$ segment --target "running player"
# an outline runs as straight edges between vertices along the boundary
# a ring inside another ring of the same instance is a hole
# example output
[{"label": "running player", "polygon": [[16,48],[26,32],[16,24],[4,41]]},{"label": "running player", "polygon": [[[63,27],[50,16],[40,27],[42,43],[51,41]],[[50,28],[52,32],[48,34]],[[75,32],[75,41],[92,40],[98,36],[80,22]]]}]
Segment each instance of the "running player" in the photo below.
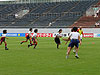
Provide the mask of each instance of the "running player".
[{"label": "running player", "polygon": [[33,44],[29,44],[28,47],[28,48],[33,45],[34,45],[34,48],[36,48],[37,44],[37,39],[38,41],[37,36],[38,29],[36,29],[35,28],[34,33],[32,37]]},{"label": "running player", "polygon": [[3,41],[5,44],[5,50],[8,50],[7,46],[7,42],[4,40],[9,38],[6,37],[7,30],[3,30],[3,33],[0,40],[0,45],[1,45]]},{"label": "running player", "polygon": [[19,44],[23,44],[23,43],[28,41],[29,40],[31,45],[32,42],[31,39],[32,28],[30,28],[27,36],[26,37],[26,41],[23,41]]},{"label": "running player", "polygon": [[57,49],[59,49],[59,45],[61,44],[60,39],[62,37],[61,32],[62,34],[62,30],[61,28],[58,32],[58,33],[55,38],[56,39],[54,39],[57,45]]},{"label": "running player", "polygon": [[[81,40],[82,42],[83,32],[82,27],[81,25],[77,31],[78,32],[79,32]],[[76,46],[73,51],[74,54],[76,51]]]},{"label": "running player", "polygon": [[69,38],[71,38],[71,40],[68,46],[67,53],[66,59],[67,58],[68,58],[71,50],[75,45],[76,51],[75,57],[78,58],[79,58],[78,54],[79,46],[79,42],[81,46],[81,42],[80,35],[77,31],[77,27],[74,27],[73,30],[74,31],[70,33]]}]

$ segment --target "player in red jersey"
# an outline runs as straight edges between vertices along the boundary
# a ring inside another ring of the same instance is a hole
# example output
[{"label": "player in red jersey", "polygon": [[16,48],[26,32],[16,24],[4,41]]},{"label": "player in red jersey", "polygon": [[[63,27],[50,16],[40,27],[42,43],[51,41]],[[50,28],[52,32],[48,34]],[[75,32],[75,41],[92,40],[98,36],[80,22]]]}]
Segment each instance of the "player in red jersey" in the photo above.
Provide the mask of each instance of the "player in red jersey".
[{"label": "player in red jersey", "polygon": [[35,28],[34,33],[32,37],[33,44],[29,44],[28,47],[29,49],[29,47],[34,45],[34,48],[36,48],[37,44],[37,39],[38,41],[37,36],[38,29],[36,29]]},{"label": "player in red jersey", "polygon": [[3,33],[0,40],[0,45],[1,45],[3,41],[5,44],[5,50],[8,50],[7,45],[7,43],[5,39],[9,39],[6,37],[7,30],[3,30]]},{"label": "player in red jersey", "polygon": [[32,28],[30,28],[27,36],[26,37],[26,41],[23,41],[19,44],[23,44],[23,43],[28,41],[29,40],[31,45],[32,42],[31,39]]}]

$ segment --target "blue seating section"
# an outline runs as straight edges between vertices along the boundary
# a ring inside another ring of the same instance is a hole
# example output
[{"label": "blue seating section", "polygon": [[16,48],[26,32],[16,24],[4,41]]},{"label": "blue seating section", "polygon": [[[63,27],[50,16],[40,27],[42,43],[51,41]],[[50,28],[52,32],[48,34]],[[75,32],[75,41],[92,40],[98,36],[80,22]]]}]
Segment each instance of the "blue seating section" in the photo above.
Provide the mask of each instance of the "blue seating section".
[{"label": "blue seating section", "polygon": [[[91,5],[95,4],[99,1],[97,0],[88,0],[86,1],[73,1],[61,2],[45,3],[34,3],[18,4],[4,4],[0,5],[0,26],[8,27],[6,26],[11,27],[9,26],[14,27],[14,26],[17,27],[47,27],[51,21],[52,25],[49,27],[58,27],[69,26],[71,25],[81,17]],[[29,13],[25,15],[21,18],[15,18],[15,14],[19,12],[21,10],[25,10],[23,9],[28,9],[29,11]]]}]

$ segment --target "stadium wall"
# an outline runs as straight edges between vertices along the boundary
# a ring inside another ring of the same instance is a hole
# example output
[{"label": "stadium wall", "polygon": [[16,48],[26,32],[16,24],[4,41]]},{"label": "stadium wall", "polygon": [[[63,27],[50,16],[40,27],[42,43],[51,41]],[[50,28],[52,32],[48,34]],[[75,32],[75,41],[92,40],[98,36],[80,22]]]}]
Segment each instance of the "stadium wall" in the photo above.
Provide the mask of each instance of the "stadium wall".
[{"label": "stadium wall", "polygon": [[[8,37],[25,37],[26,36],[29,29],[27,28],[22,28],[18,29],[14,28],[8,28],[6,29],[7,28],[3,28],[1,29],[0,30],[0,37],[2,35],[2,31],[5,29],[7,30],[8,31],[7,36]],[[39,28],[38,31],[39,29],[38,36],[39,37],[55,37],[59,29],[60,28]],[[96,37],[100,37],[100,28],[83,28],[84,33],[83,36],[84,37],[93,37],[91,38]],[[72,28],[62,28],[63,30],[62,36],[64,37],[68,37],[68,33],[70,33],[71,29]],[[32,34],[33,36],[33,33]]]},{"label": "stadium wall", "polygon": [[[30,28],[16,28],[18,29],[14,28],[0,28],[0,32],[1,34],[3,30],[6,29],[8,30],[8,33],[27,33],[29,29]],[[60,28],[42,28],[38,28],[40,34],[41,33],[57,33]],[[84,33],[100,33],[100,28],[83,28]],[[62,29],[63,29],[63,33],[70,33],[71,29],[71,28],[61,28]],[[33,30],[34,30],[34,29],[33,28]]]}]

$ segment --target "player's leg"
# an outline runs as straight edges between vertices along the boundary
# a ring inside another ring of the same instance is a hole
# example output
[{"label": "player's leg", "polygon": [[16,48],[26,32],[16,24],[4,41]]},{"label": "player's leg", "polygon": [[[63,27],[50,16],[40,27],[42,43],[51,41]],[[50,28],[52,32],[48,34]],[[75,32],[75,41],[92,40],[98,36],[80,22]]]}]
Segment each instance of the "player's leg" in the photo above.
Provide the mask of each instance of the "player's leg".
[{"label": "player's leg", "polygon": [[59,44],[57,44],[57,49],[59,49]]},{"label": "player's leg", "polygon": [[[28,49],[31,46],[35,45],[35,38],[32,38],[32,41],[31,41],[31,39],[30,39],[30,44],[28,45]],[[33,43],[32,42],[33,42]]]},{"label": "player's leg", "polygon": [[8,50],[7,46],[7,42],[5,41],[4,40],[5,46],[5,50]]},{"label": "player's leg", "polygon": [[70,52],[72,48],[73,47],[68,47],[67,52],[66,60],[67,58],[68,60]]},{"label": "player's leg", "polygon": [[76,52],[77,47],[74,47],[73,53],[77,53]]},{"label": "player's leg", "polygon": [[[78,42],[79,44],[79,40],[77,40],[77,42],[75,43],[77,43],[73,51],[73,53],[76,53],[77,47],[79,46]],[[82,42],[82,37],[81,40]]]},{"label": "player's leg", "polygon": [[78,53],[79,48],[77,48],[76,51],[75,57],[78,58],[79,58]]},{"label": "player's leg", "polygon": [[69,56],[71,49],[71,47],[68,47],[67,52],[67,56]]},{"label": "player's leg", "polygon": [[69,55],[71,50],[74,46],[73,42],[70,42],[68,46],[67,53],[67,54],[66,58],[69,58]]},{"label": "player's leg", "polygon": [[30,44],[32,44],[32,41],[30,37],[29,42],[30,40]]},{"label": "player's leg", "polygon": [[37,40],[35,38],[34,47],[35,49],[37,45]]},{"label": "player's leg", "polygon": [[61,43],[59,38],[55,38],[55,41],[57,45],[57,49],[59,49],[59,46]]},{"label": "player's leg", "polygon": [[3,40],[1,37],[0,42],[0,46],[2,44]]},{"label": "player's leg", "polygon": [[23,43],[28,41],[29,38],[26,38],[26,40],[21,42],[20,44],[24,44]]},{"label": "player's leg", "polygon": [[61,45],[61,43],[59,41],[57,44],[57,49],[59,49],[59,45]]},{"label": "player's leg", "polygon": [[76,51],[75,57],[78,58],[79,58],[78,53],[79,48],[79,44],[77,43],[76,45],[75,43]]},{"label": "player's leg", "polygon": [[2,41],[0,41],[0,46],[2,43]]}]

